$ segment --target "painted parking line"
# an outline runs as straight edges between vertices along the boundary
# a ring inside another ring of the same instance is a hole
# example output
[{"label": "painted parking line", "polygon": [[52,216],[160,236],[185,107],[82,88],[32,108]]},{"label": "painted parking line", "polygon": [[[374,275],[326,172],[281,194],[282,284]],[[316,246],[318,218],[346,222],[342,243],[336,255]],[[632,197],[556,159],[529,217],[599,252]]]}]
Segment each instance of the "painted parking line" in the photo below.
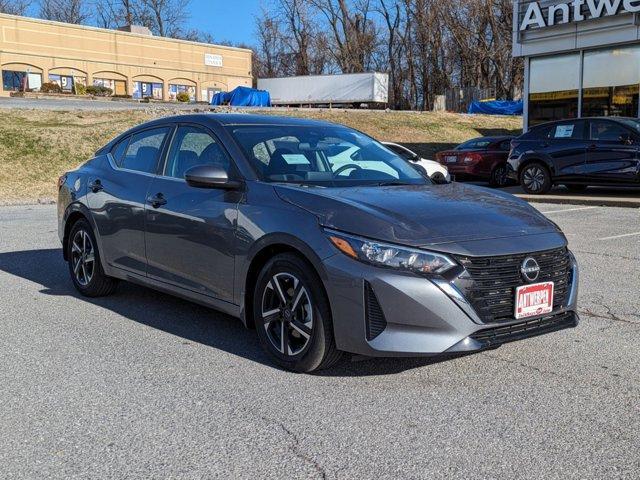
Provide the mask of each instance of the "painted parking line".
[{"label": "painted parking line", "polygon": [[546,215],[546,214],[550,214],[567,212],[582,211],[600,208],[597,206],[592,206],[590,207],[586,207],[574,208],[558,210],[546,211],[542,211],[540,212]]},{"label": "painted parking line", "polygon": [[600,238],[598,240],[604,241],[609,240],[624,238],[635,236],[640,236],[640,232],[634,232],[636,233],[631,233],[613,236]]}]

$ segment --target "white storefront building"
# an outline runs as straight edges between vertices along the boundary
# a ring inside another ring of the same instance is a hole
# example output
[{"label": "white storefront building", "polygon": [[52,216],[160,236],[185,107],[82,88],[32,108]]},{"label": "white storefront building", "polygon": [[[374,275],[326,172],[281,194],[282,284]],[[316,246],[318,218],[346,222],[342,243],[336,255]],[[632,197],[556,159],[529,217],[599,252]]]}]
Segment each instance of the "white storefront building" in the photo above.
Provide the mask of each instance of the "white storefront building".
[{"label": "white storefront building", "polygon": [[513,55],[524,57],[525,71],[524,95],[525,103],[525,129],[541,122],[566,118],[597,116],[617,116],[640,117],[640,0],[514,0]]}]

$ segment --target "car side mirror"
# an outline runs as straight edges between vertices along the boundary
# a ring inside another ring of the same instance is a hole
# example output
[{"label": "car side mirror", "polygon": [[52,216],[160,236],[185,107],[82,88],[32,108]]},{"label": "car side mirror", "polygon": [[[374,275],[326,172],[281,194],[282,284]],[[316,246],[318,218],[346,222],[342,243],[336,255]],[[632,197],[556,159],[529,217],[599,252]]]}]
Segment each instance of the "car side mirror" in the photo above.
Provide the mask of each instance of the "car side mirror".
[{"label": "car side mirror", "polygon": [[442,173],[438,172],[436,173],[430,177],[434,184],[439,185],[449,184],[450,183]]},{"label": "car side mirror", "polygon": [[241,182],[229,179],[227,172],[219,166],[209,165],[199,165],[191,168],[185,172],[185,179],[188,185],[196,188],[223,189],[233,190],[238,188],[241,186]]}]

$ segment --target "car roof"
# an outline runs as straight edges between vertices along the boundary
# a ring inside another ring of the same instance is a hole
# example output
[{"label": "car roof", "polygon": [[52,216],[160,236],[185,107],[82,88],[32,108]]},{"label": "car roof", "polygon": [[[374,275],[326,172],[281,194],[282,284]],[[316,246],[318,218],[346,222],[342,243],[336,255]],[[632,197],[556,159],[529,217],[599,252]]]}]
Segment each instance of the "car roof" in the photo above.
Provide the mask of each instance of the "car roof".
[{"label": "car roof", "polygon": [[122,133],[98,150],[96,154],[109,150],[125,136],[159,125],[164,125],[168,122],[175,123],[194,123],[212,127],[216,126],[221,127],[239,125],[302,126],[317,126],[315,127],[341,126],[330,122],[292,117],[283,116],[250,114],[238,113],[199,113],[195,114],[189,114],[169,116],[156,119],[140,124]]},{"label": "car roof", "polygon": [[324,121],[284,116],[251,114],[241,113],[203,113],[199,114],[192,114],[172,116],[148,122],[150,124],[155,122],[160,123],[168,120],[172,122],[190,122],[206,124],[216,124],[220,126],[245,125],[272,125],[276,126],[280,125],[297,126],[336,126],[336,124]]},{"label": "car roof", "polygon": [[609,116],[594,116],[590,117],[570,118],[567,119],[551,121],[542,123],[529,128],[529,130],[537,129],[546,126],[550,126],[562,123],[574,121],[597,120],[607,120],[617,122],[620,120],[630,120],[638,122],[640,119],[633,117],[625,117],[615,116],[617,117]]}]

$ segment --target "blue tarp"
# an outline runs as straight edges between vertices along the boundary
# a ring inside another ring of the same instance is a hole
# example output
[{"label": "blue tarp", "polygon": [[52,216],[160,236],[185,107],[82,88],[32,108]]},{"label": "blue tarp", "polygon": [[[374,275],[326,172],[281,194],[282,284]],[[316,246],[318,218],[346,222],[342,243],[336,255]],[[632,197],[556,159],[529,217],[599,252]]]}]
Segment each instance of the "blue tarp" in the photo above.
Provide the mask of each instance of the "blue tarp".
[{"label": "blue tarp", "polygon": [[473,101],[469,106],[468,113],[473,114],[504,115],[523,115],[523,101],[491,101],[485,102]]},{"label": "blue tarp", "polygon": [[240,86],[229,92],[220,92],[215,94],[210,104],[214,106],[220,105],[243,106],[270,107],[271,105],[269,92]]}]

